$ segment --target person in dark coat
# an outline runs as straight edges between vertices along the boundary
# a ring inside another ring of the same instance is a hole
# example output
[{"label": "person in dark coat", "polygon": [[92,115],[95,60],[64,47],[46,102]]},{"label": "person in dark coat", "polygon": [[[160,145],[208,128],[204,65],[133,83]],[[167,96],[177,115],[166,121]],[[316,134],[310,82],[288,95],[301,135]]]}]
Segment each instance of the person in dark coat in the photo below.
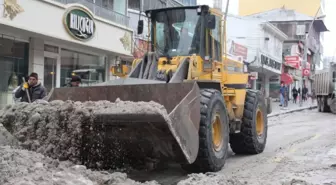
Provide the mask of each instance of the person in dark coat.
[{"label": "person in dark coat", "polygon": [[38,99],[42,99],[47,95],[45,87],[38,81],[38,74],[34,72],[29,75],[28,82],[23,83],[20,87],[20,89],[15,92],[15,98],[21,98],[21,102],[28,102],[29,104],[29,100],[26,91],[28,91],[31,102],[33,102]]},{"label": "person in dark coat", "polygon": [[292,89],[293,103],[295,103],[296,105],[298,95],[298,91],[294,85],[294,88]]},{"label": "person in dark coat", "polygon": [[66,83],[65,87],[79,87],[79,86],[81,83],[81,78],[78,76],[72,76],[71,80],[67,85]]}]

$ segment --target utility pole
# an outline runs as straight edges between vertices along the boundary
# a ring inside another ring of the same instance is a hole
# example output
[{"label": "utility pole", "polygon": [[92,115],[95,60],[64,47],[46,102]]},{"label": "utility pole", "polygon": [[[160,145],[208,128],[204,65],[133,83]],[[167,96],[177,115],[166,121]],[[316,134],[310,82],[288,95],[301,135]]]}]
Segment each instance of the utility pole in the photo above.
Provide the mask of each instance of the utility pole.
[{"label": "utility pole", "polygon": [[303,71],[306,67],[307,65],[307,61],[308,45],[308,37],[311,30],[313,26],[313,24],[317,17],[318,13],[319,12],[321,7],[319,5],[319,7],[315,15],[313,20],[311,22],[309,26],[308,30],[305,35],[304,52],[302,64],[302,70],[301,77],[302,75],[300,82],[301,90],[299,100],[299,105],[301,108],[303,103],[302,94],[304,85],[303,84],[303,77],[304,79]]}]

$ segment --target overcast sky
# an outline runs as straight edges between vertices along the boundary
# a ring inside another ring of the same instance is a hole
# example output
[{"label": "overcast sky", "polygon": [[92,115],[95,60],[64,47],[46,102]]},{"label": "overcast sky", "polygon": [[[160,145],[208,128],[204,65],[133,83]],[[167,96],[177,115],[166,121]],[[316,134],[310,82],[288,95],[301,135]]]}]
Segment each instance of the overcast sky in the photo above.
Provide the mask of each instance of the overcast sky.
[{"label": "overcast sky", "polygon": [[[324,46],[324,56],[334,56],[336,53],[336,13],[335,9],[336,5],[336,0],[326,0],[326,14],[325,23],[327,27],[330,31],[325,33]],[[239,3],[238,5],[239,0],[230,0],[229,13],[238,15],[238,9]],[[198,5],[199,4],[206,4],[210,6],[214,5],[213,4],[213,0],[197,0]],[[226,2],[226,0],[222,0],[223,2],[223,10],[225,10]]]}]

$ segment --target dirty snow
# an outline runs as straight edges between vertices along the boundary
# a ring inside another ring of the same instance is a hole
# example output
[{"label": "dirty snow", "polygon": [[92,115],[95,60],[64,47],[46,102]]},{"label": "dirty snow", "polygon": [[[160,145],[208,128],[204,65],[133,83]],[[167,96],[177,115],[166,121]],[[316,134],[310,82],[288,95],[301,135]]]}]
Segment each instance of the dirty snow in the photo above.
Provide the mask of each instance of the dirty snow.
[{"label": "dirty snow", "polygon": [[204,174],[203,173],[199,174],[193,174],[189,175],[189,178],[181,181],[176,184],[179,185],[244,185],[244,183],[243,183],[238,180],[234,178],[229,178],[222,174],[221,175],[217,173],[208,173]]},{"label": "dirty snow", "polygon": [[157,185],[158,183],[154,181],[142,183],[136,182],[130,179],[128,179],[126,174],[117,172],[113,173],[109,173],[104,171],[92,171],[81,165],[75,165],[69,161],[62,162],[50,158],[38,153],[21,149],[14,149],[9,146],[0,146],[0,184],[3,185],[75,185],[136,185],[144,184],[149,185]]},{"label": "dirty snow", "polygon": [[[154,114],[160,114],[167,115],[163,106],[154,102],[124,102],[119,100],[114,103],[108,101],[86,102],[60,101],[56,100],[49,103],[44,101],[30,104],[26,103],[21,103],[13,105],[9,105],[0,112],[0,123],[20,142],[20,146],[26,149],[37,152],[55,159],[65,160],[69,160],[79,165],[81,161],[81,149],[87,149],[97,156],[96,160],[86,161],[88,166],[98,166],[104,160],[100,153],[103,153],[99,147],[103,141],[100,139],[101,133],[92,131],[93,139],[89,142],[97,142],[92,145],[87,146],[83,145],[82,139],[84,127],[91,131],[94,126],[95,113],[111,112],[121,114],[129,113]],[[116,141],[114,148],[109,152],[115,153],[120,147]],[[123,153],[115,154],[122,157]],[[83,134],[89,135],[87,132]],[[95,146],[98,148],[91,148]]]},{"label": "dirty snow", "polygon": [[[126,103],[119,100],[114,103],[105,101],[84,103],[67,101],[40,102],[30,104],[22,103],[7,107],[0,111],[0,185],[7,185],[104,185],[139,185],[143,184],[152,185],[160,184],[155,181],[144,182],[140,183],[130,179],[126,173],[106,171],[96,171],[80,165],[79,153],[81,132],[80,124],[92,124],[94,112],[111,111],[118,111],[123,114],[131,109],[125,105],[132,104],[131,112],[138,111],[143,113],[156,112],[160,114],[166,114],[162,106],[156,103],[130,102]],[[245,184],[252,185],[262,184],[292,185],[316,185],[310,181],[320,172],[312,171],[303,172],[308,174],[310,178],[306,176],[299,176],[302,166],[292,166],[284,160],[276,163],[270,163],[273,153],[278,153],[279,147],[283,150],[287,146],[283,136],[278,132],[279,128],[291,127],[295,137],[286,137],[288,141],[300,141],[301,135],[295,133],[299,129],[303,129],[305,134],[309,134],[297,116],[304,116],[306,120],[318,119],[322,114],[314,115],[310,110],[292,114],[271,119],[270,133],[273,137],[269,141],[268,152],[246,158],[234,159],[228,159],[225,169],[219,173],[191,174],[179,180],[178,185],[241,185]],[[301,155],[313,154],[312,150],[320,147],[309,147],[308,153],[302,150],[311,145],[306,144],[300,149]],[[270,175],[267,170],[280,169],[282,162],[287,170]],[[326,161],[330,169],[320,169],[331,174],[330,178],[334,178],[331,169],[335,169],[334,163],[330,164]],[[324,146],[332,146],[330,138],[321,144],[318,139],[308,141],[319,143]],[[335,181],[331,179],[318,184],[329,185],[336,185]],[[330,128],[321,133],[324,137],[331,137]],[[315,122],[306,121],[305,124],[316,126]],[[306,165],[307,170],[318,164]],[[256,178],[254,173],[258,173],[261,178]],[[279,120],[290,120],[290,124]],[[328,124],[333,122],[329,120],[322,123]],[[288,155],[296,159],[295,155],[288,153]],[[276,134],[272,134],[272,130],[276,130]],[[316,129],[311,129],[315,135]],[[301,143],[294,142],[296,146]]]}]

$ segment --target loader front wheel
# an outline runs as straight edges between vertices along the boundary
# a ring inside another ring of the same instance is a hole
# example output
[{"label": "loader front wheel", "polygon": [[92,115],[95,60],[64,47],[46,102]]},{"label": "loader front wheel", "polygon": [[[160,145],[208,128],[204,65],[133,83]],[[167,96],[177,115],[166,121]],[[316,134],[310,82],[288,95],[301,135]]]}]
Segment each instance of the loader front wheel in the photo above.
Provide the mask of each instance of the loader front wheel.
[{"label": "loader front wheel", "polygon": [[222,94],[218,90],[210,89],[205,89],[201,91],[201,118],[199,132],[199,146],[198,155],[194,163],[190,164],[183,164],[182,168],[190,172],[216,172],[222,169],[224,165],[227,156],[229,139],[229,120],[226,108]]},{"label": "loader front wheel", "polygon": [[266,106],[261,93],[257,91],[248,90],[246,94],[244,109],[243,118],[240,133],[234,133],[230,135],[230,145],[233,152],[237,154],[258,154],[263,152],[265,148],[267,136],[267,113]]}]

